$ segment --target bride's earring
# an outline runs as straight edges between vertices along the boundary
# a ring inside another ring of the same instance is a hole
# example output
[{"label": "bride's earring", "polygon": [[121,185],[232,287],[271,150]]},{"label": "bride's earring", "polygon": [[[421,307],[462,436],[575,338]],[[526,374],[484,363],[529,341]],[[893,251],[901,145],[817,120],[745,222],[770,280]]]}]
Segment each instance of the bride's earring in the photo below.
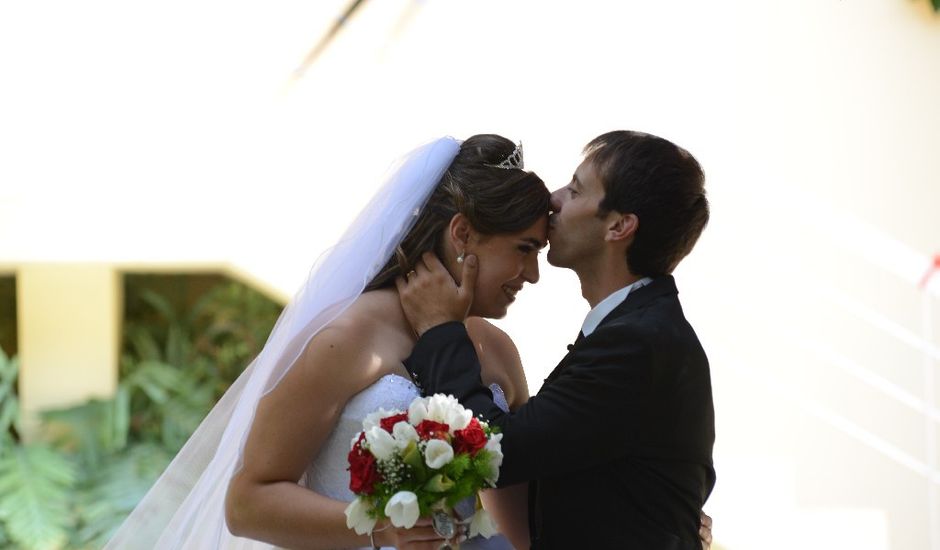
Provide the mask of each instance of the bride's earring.
[{"label": "bride's earring", "polygon": [[457,257],[456,260],[458,264],[462,264],[464,261],[465,254],[464,252],[460,252]]}]

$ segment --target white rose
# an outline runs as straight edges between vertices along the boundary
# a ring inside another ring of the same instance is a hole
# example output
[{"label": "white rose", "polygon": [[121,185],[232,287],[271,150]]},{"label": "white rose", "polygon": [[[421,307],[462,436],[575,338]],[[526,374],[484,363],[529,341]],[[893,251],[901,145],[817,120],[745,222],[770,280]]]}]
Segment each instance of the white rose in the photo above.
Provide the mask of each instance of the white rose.
[{"label": "white rose", "polygon": [[496,524],[486,510],[481,508],[477,510],[472,519],[469,528],[469,537],[471,538],[481,534],[484,538],[488,538],[499,532]]},{"label": "white rose", "polygon": [[454,397],[442,394],[436,394],[430,397],[427,405],[428,413],[428,418],[434,421],[448,423],[449,418],[455,414],[452,412],[462,407]]},{"label": "white rose", "polygon": [[453,448],[445,441],[437,439],[431,439],[427,444],[425,451],[425,461],[428,467],[435,469],[441,468],[452,460],[454,456]]},{"label": "white rose", "polygon": [[409,406],[409,421],[412,425],[417,426],[424,420],[428,418],[428,398],[415,398]]},{"label": "white rose", "polygon": [[501,450],[501,440],[503,437],[503,433],[497,433],[491,435],[486,444],[484,448],[491,453],[499,456],[499,465],[501,465],[502,461],[503,454]]},{"label": "white rose", "polygon": [[416,442],[419,440],[419,436],[415,428],[409,423],[405,421],[400,421],[393,426],[393,435],[400,449],[404,449],[411,442]]},{"label": "white rose", "polygon": [[372,532],[377,520],[369,516],[367,505],[359,498],[357,498],[349,504],[345,510],[347,528],[354,529],[358,535],[368,534]]},{"label": "white rose", "polygon": [[387,460],[398,450],[394,437],[385,430],[378,426],[374,426],[366,432],[366,440],[373,455],[379,460]]},{"label": "white rose", "polygon": [[417,497],[414,492],[404,491],[400,491],[391,497],[385,508],[385,514],[396,527],[411,528],[414,526],[419,516],[419,507]]},{"label": "white rose", "polygon": [[445,422],[449,425],[452,434],[457,430],[461,430],[466,428],[470,422],[473,416],[472,411],[458,404],[457,407],[450,409],[447,413],[447,418]]}]

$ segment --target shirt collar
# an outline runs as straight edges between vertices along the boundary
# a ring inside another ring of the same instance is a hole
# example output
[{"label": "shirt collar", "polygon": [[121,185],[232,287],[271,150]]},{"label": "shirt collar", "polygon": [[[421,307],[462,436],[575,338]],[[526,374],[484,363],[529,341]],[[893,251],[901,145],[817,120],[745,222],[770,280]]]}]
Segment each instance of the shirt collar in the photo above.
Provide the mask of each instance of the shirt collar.
[{"label": "shirt collar", "polygon": [[594,307],[587,315],[582,327],[582,332],[585,337],[592,333],[606,316],[612,312],[619,304],[623,302],[632,291],[640,288],[652,282],[652,278],[644,277],[625,287],[612,293]]}]

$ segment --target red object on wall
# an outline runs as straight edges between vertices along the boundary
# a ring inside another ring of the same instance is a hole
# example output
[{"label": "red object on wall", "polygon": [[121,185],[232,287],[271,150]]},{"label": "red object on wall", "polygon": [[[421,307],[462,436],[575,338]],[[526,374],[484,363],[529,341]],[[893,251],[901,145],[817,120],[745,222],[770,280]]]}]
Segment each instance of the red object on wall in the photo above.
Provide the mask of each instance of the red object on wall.
[{"label": "red object on wall", "polygon": [[922,279],[919,284],[919,288],[925,288],[929,282],[930,278],[938,271],[940,271],[940,254],[936,254],[934,258],[931,266],[930,266]]}]

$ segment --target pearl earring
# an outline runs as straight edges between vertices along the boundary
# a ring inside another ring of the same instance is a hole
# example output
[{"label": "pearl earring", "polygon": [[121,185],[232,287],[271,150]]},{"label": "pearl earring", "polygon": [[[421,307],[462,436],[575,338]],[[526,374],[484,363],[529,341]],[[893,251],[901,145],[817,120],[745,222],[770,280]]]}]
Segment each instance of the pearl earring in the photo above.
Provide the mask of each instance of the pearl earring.
[{"label": "pearl earring", "polygon": [[464,261],[465,252],[460,252],[457,257],[456,260],[458,264],[462,264]]}]

